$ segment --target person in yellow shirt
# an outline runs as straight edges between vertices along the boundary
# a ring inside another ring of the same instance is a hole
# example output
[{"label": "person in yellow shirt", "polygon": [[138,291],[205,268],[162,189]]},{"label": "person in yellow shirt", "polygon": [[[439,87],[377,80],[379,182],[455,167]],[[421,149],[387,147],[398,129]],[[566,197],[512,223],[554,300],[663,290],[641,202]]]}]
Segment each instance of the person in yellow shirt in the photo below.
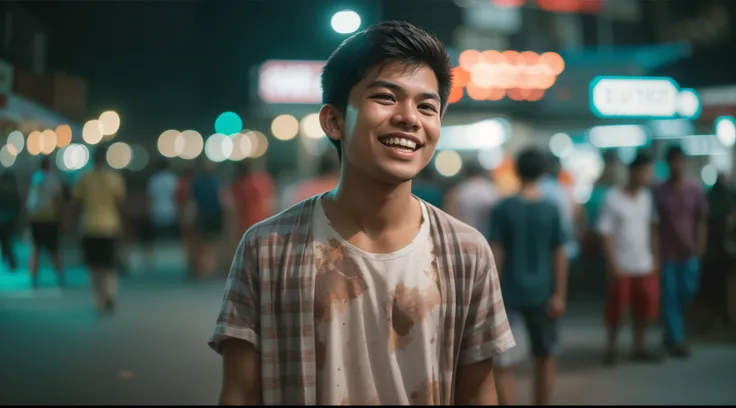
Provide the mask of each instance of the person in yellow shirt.
[{"label": "person in yellow shirt", "polygon": [[82,219],[82,246],[85,262],[90,271],[97,307],[101,314],[113,312],[117,294],[117,275],[115,271],[116,258],[116,245],[122,231],[121,222],[120,206],[126,194],[125,183],[120,173],[106,166],[106,148],[98,147],[95,151],[93,157],[93,169],[89,172],[80,176],[73,189],[73,198],[78,206],[80,215]]}]

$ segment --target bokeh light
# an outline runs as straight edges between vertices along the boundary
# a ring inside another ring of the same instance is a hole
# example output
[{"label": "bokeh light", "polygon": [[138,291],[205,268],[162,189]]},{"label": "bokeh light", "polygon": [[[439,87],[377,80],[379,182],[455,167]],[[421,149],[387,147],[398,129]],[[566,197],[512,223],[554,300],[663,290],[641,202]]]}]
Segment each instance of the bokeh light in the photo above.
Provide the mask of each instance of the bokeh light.
[{"label": "bokeh light", "polygon": [[217,134],[217,133],[210,136],[205,143],[204,148],[204,152],[207,158],[212,161],[218,163],[227,160],[231,155],[233,151],[233,139],[223,134]]},{"label": "bokeh light", "polygon": [[272,122],[271,127],[271,132],[276,139],[285,141],[293,139],[299,133],[299,121],[293,116],[286,114],[277,116]]},{"label": "bokeh light", "polygon": [[[59,165],[59,168],[65,171],[74,171],[79,170],[85,167],[89,161],[90,153],[87,147],[83,144],[71,143],[60,151],[57,155],[61,155],[63,167]],[[57,158],[57,160],[57,166],[59,163]]]},{"label": "bokeh light", "polygon": [[179,155],[180,158],[187,160],[191,160],[195,159],[202,153],[204,146],[204,140],[200,133],[194,130],[186,130],[180,133],[183,141],[183,146],[182,150]]},{"label": "bokeh light", "polygon": [[145,169],[149,162],[150,156],[146,148],[142,146],[138,145],[131,145],[132,157],[130,162],[127,167],[128,170],[133,171],[140,171]]},{"label": "bokeh light", "polygon": [[168,158],[178,157],[183,152],[185,144],[184,138],[178,130],[170,129],[162,132],[157,141],[157,148],[161,155]]},{"label": "bokeh light", "polygon": [[736,120],[732,117],[726,116],[724,117],[720,117],[716,119],[715,128],[715,132],[718,140],[726,147],[733,147],[736,142]]},{"label": "bokeh light", "polygon": [[86,122],[83,128],[82,135],[85,142],[90,145],[94,145],[98,143],[102,140],[103,136],[103,130],[101,122],[98,120],[94,119]]},{"label": "bokeh light", "polygon": [[61,125],[57,126],[55,131],[56,137],[56,148],[62,148],[70,144],[73,136],[71,127],[65,123]]},{"label": "bokeh light", "polygon": [[567,156],[571,152],[573,148],[573,144],[572,140],[568,134],[562,133],[556,133],[550,138],[549,143],[549,148],[552,153],[557,157],[561,158]]},{"label": "bokeh light", "polygon": [[57,144],[57,136],[53,130],[48,129],[41,132],[41,153],[45,155],[51,155],[56,148]]},{"label": "bokeh light", "polygon": [[344,10],[338,12],[334,14],[331,20],[331,25],[334,31],[340,34],[348,34],[352,33],[356,31],[360,28],[361,22],[361,18],[356,12],[348,10]]},{"label": "bokeh light", "polygon": [[15,163],[18,151],[11,145],[5,144],[0,150],[0,165],[7,168],[11,167]]},{"label": "bokeh light", "polygon": [[120,118],[117,112],[110,110],[102,113],[99,118],[100,128],[102,136],[111,136],[118,132],[120,125]]},{"label": "bokeh light", "polygon": [[7,145],[13,146],[18,153],[22,152],[25,146],[25,140],[23,135],[20,131],[16,131],[11,132],[8,136],[7,141]]},{"label": "bokeh light", "polygon": [[130,162],[132,158],[132,150],[130,146],[126,143],[122,142],[118,142],[111,145],[108,149],[106,155],[107,162],[110,167],[117,170],[124,169]]},{"label": "bokeh light", "polygon": [[447,177],[451,177],[459,173],[462,167],[462,159],[458,152],[451,150],[446,150],[438,153],[437,154],[434,160],[434,164],[437,171],[440,175]]},{"label": "bokeh light", "polygon": [[249,139],[251,146],[251,151],[249,157],[252,158],[258,158],[262,156],[267,152],[268,148],[268,141],[264,134],[258,131],[249,131],[244,134]]},{"label": "bokeh light", "polygon": [[301,130],[304,135],[305,136],[312,139],[318,139],[324,137],[325,135],[320,123],[319,114],[314,113],[305,116],[301,122]]},{"label": "bokeh light", "polygon": [[231,137],[233,142],[233,148],[229,158],[229,160],[234,161],[240,161],[246,159],[251,153],[253,149],[251,138],[246,135],[246,133],[239,133]]},{"label": "bokeh light", "polygon": [[241,132],[243,125],[242,118],[241,120],[240,116],[233,112],[224,112],[218,116],[215,122],[215,132],[226,135],[230,135],[235,134]]},{"label": "bokeh light", "polygon": [[32,131],[28,136],[26,143],[26,148],[29,154],[35,156],[41,154],[42,148],[42,137],[41,132],[37,131]]}]

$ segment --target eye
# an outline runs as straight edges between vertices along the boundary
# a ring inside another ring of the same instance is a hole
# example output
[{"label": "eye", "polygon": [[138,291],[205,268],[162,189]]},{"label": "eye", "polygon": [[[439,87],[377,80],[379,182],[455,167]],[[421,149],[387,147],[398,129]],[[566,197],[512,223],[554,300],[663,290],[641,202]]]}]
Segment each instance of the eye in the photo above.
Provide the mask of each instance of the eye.
[{"label": "eye", "polygon": [[432,104],[426,103],[424,103],[419,105],[419,109],[423,110],[427,110],[433,112],[437,112],[437,108]]},{"label": "eye", "polygon": [[384,94],[378,94],[371,97],[373,99],[377,99],[385,101],[394,102],[395,102],[395,98],[390,94],[382,93]]}]

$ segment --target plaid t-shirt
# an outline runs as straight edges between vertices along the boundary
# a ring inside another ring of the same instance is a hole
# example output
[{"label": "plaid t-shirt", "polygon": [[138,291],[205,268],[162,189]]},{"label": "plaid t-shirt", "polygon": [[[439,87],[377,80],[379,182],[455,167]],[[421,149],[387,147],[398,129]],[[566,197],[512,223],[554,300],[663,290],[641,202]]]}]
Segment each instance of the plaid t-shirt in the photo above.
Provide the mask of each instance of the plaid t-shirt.
[{"label": "plaid t-shirt", "polygon": [[[251,342],[261,354],[261,378],[263,404],[317,405],[317,351],[315,329],[315,284],[317,272],[312,221],[318,198],[314,197],[296,205],[248,230],[241,241],[231,267],[221,311],[209,345],[220,353],[222,340],[235,338]],[[439,404],[453,405],[454,381],[457,367],[483,361],[513,347],[515,343],[508,324],[492,253],[484,237],[477,231],[425,202],[440,299],[437,347]]]}]

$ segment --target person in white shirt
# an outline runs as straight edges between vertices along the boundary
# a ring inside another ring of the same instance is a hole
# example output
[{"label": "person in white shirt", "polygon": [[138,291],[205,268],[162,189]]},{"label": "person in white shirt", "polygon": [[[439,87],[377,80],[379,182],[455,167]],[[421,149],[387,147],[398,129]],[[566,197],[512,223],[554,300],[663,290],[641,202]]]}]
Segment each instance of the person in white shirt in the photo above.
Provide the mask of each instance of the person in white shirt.
[{"label": "person in white shirt", "polygon": [[490,215],[494,204],[502,197],[490,178],[489,172],[482,167],[479,163],[471,163],[468,167],[466,172],[467,178],[449,192],[445,201],[445,211],[459,220],[472,226],[488,237],[490,229]]},{"label": "person in white shirt", "polygon": [[177,234],[179,217],[175,196],[178,184],[178,178],[169,168],[169,163],[165,160],[161,160],[157,165],[156,171],[150,179],[147,188],[147,193],[149,209],[148,225],[144,234],[144,241],[147,252],[149,265],[153,265],[155,242],[162,239],[170,238]]},{"label": "person in white shirt", "polygon": [[652,179],[653,159],[645,152],[639,152],[628,168],[628,180],[624,186],[613,188],[606,194],[597,225],[597,230],[601,235],[608,268],[607,297],[605,311],[605,322],[608,329],[608,346],[606,356],[606,363],[612,365],[618,361],[616,342],[624,313],[631,304],[634,321],[634,341],[633,358],[638,361],[653,362],[660,360],[660,356],[647,350],[645,343],[645,330],[648,324],[657,319],[659,302],[658,256],[655,225],[657,218],[652,195],[648,187]]}]

